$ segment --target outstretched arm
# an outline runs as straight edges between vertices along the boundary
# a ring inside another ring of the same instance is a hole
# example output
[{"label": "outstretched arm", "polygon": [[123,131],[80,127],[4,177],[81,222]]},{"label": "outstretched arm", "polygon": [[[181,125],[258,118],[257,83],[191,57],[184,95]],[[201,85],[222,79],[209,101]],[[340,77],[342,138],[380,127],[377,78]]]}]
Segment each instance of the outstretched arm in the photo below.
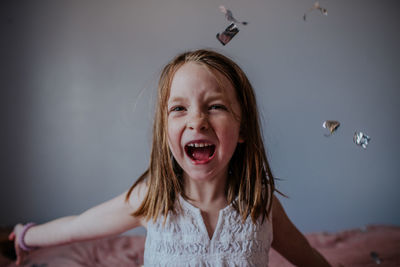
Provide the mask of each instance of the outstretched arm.
[{"label": "outstretched arm", "polygon": [[[60,218],[43,224],[34,226],[27,231],[24,238],[24,243],[30,247],[42,247],[60,245],[75,242],[100,238],[121,233],[133,228],[144,225],[144,220],[141,218],[136,218],[131,215],[139,206],[147,190],[143,184],[136,187],[132,193],[128,202],[125,201],[126,193],[120,195],[106,202],[92,208],[79,215]],[[10,236],[10,239],[14,239],[17,256],[17,263],[21,263],[25,254],[20,248],[18,244],[18,236],[22,231],[22,225],[18,224],[15,228],[13,232]]]},{"label": "outstretched arm", "polygon": [[272,247],[293,264],[297,266],[318,267],[327,267],[331,266],[321,254],[311,246],[304,236],[295,226],[290,220],[286,214],[281,204],[278,199],[274,196],[272,211],[273,233],[273,238]]}]

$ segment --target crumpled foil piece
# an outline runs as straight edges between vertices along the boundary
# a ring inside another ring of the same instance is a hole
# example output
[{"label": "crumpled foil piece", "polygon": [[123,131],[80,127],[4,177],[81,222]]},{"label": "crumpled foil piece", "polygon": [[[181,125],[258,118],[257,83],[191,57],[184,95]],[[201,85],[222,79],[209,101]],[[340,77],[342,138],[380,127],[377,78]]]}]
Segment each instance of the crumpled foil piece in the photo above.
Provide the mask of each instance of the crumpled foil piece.
[{"label": "crumpled foil piece", "polygon": [[382,259],[379,257],[378,253],[377,253],[373,251],[369,253],[371,254],[370,255],[372,259],[373,259],[376,264],[380,264],[382,263]]},{"label": "crumpled foil piece", "polygon": [[216,37],[221,43],[221,44],[225,46],[239,31],[238,26],[237,28],[236,24],[232,23],[221,33],[217,33]]},{"label": "crumpled foil piece", "polygon": [[312,10],[317,10],[321,12],[321,14],[325,15],[326,17],[328,14],[327,10],[326,8],[322,8],[319,3],[318,1],[316,2],[315,2],[313,6],[307,11],[305,12],[303,16],[303,20],[306,21],[307,17],[307,13],[314,11]]},{"label": "crumpled foil piece", "polygon": [[358,145],[363,147],[364,149],[368,147],[369,142],[371,139],[370,137],[362,132],[356,131],[354,134],[353,139],[354,143]]},{"label": "crumpled foil piece", "polygon": [[248,23],[244,21],[239,21],[234,18],[232,13],[231,10],[227,9],[225,6],[221,5],[220,7],[219,5],[219,10],[220,8],[221,12],[225,14],[225,18],[229,21],[234,23],[237,24],[247,25]]},{"label": "crumpled foil piece", "polygon": [[323,127],[324,128],[329,130],[330,134],[325,134],[325,136],[330,136],[339,128],[340,124],[340,122],[339,121],[331,120],[327,120],[325,121],[324,121],[322,125]]}]

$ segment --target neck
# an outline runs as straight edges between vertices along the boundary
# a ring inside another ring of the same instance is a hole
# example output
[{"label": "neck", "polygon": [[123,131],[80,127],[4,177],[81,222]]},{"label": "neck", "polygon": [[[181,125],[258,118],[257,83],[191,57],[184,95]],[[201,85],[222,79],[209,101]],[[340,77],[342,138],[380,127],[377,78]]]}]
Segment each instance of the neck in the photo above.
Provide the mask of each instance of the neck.
[{"label": "neck", "polygon": [[219,177],[213,179],[205,180],[194,180],[184,174],[184,190],[186,195],[191,201],[193,203],[200,206],[209,204],[217,202],[221,202],[222,206],[226,204],[226,197],[225,190],[227,178],[227,173],[225,173]]}]

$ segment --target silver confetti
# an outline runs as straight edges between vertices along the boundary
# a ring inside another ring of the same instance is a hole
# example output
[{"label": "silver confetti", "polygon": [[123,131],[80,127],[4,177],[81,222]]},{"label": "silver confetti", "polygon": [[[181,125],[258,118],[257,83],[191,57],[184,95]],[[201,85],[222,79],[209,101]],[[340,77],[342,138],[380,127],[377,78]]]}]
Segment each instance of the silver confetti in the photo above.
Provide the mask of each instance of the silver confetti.
[{"label": "silver confetti", "polygon": [[233,23],[227,27],[222,33],[218,33],[216,36],[217,38],[221,43],[221,44],[225,46],[239,31],[238,27]]},{"label": "silver confetti", "polygon": [[229,21],[234,23],[237,24],[247,25],[248,23],[244,21],[239,21],[234,18],[232,13],[231,10],[227,9],[225,6],[221,5],[222,6],[219,6],[220,11],[225,14],[225,18]]},{"label": "silver confetti", "polygon": [[354,134],[353,139],[354,143],[358,145],[363,147],[364,149],[368,147],[369,142],[371,139],[370,137],[362,132],[356,131]]},{"label": "silver confetti", "polygon": [[377,253],[373,251],[370,253],[371,258],[373,259],[376,264],[381,264],[382,262],[382,261],[379,256],[378,253]]},{"label": "silver confetti", "polygon": [[330,134],[325,134],[325,136],[330,136],[339,128],[340,124],[340,122],[333,120],[328,120],[324,121],[322,125],[323,127],[324,128],[329,130]]},{"label": "silver confetti", "polygon": [[316,2],[315,2],[313,6],[307,11],[306,12],[303,16],[303,20],[306,21],[307,15],[307,13],[311,12],[315,10],[317,10],[321,12],[321,14],[325,15],[326,17],[328,14],[327,10],[326,8],[322,8],[319,3],[318,1]]}]

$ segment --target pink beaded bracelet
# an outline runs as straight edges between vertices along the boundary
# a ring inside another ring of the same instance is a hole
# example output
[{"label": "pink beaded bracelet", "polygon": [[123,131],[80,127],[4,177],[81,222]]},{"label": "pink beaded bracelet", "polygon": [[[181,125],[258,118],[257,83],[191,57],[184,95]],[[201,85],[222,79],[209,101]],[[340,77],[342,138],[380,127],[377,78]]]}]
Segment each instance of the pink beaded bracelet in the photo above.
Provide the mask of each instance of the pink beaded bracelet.
[{"label": "pink beaded bracelet", "polygon": [[33,250],[37,248],[35,247],[31,247],[26,245],[24,241],[25,235],[28,230],[36,224],[32,222],[25,224],[20,235],[19,234],[18,243],[19,247],[23,250],[28,252]]}]

